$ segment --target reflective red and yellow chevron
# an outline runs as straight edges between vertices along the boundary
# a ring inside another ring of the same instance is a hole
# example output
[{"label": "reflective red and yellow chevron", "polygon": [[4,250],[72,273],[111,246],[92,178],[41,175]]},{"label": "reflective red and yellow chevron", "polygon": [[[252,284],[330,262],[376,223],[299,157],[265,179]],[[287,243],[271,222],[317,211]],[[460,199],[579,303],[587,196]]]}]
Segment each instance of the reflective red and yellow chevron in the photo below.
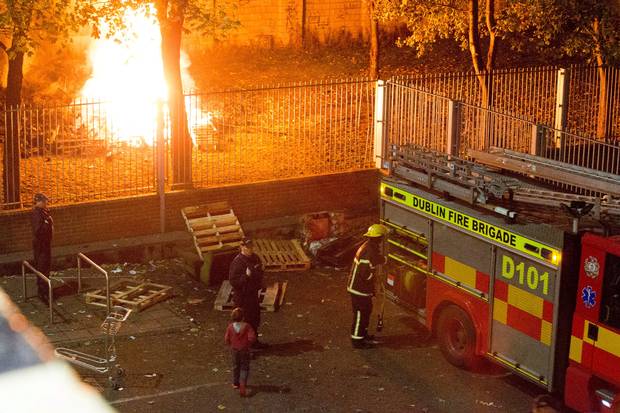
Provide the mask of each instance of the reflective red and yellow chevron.
[{"label": "reflective red and yellow chevron", "polygon": [[507,283],[499,279],[496,279],[494,288],[493,317],[494,320],[517,330],[550,347],[552,337],[553,313],[554,307],[553,303],[515,286]]},{"label": "reflective red and yellow chevron", "polygon": [[[569,357],[573,361],[582,365],[587,368],[597,372],[597,374],[608,380],[616,383],[620,382],[620,334],[617,333],[599,324],[593,323],[576,314],[573,319]],[[589,337],[595,335],[596,341]]]}]

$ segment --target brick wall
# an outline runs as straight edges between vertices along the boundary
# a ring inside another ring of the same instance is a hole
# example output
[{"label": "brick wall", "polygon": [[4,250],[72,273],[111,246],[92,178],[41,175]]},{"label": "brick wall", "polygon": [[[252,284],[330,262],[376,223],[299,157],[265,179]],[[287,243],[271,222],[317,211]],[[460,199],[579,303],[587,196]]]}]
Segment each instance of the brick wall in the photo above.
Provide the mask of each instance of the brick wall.
[{"label": "brick wall", "polygon": [[[230,7],[229,13],[239,21],[240,26],[229,33],[226,43],[240,45],[252,45],[261,47],[284,46],[295,46],[301,44],[303,30],[307,39],[316,39],[322,42],[329,39],[336,39],[344,35],[355,38],[368,36],[368,14],[366,0],[243,0]],[[189,34],[185,39],[185,47],[195,47],[203,42],[212,43],[203,36]],[[230,4],[230,0],[219,0],[226,1]]]},{"label": "brick wall", "polygon": [[366,37],[368,34],[368,14],[366,0],[306,0],[306,34],[316,38],[320,41],[324,41],[347,34],[355,38],[360,37]]},{"label": "brick wall", "polygon": [[[286,216],[293,216],[320,210],[342,210],[359,211],[370,210],[377,207],[378,174],[375,170],[274,181],[243,185],[226,186],[200,190],[171,192],[166,195],[166,231],[183,230],[184,225],[180,212],[181,207],[225,200],[231,204],[242,223]],[[56,230],[54,241],[55,246],[69,245],[159,233],[159,200],[156,195],[145,196],[51,208]],[[30,250],[31,239],[30,211],[0,213],[0,254]]]}]

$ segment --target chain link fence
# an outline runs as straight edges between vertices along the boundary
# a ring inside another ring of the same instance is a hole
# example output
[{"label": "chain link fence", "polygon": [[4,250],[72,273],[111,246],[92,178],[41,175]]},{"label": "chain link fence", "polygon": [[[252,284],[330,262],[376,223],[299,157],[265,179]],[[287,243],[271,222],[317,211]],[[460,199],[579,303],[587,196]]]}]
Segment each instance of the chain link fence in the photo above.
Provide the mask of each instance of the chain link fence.
[{"label": "chain link fence", "polygon": [[[498,69],[479,77],[471,72],[441,73],[395,77],[392,81],[474,106],[486,107],[481,85],[484,84],[489,96],[490,109],[530,121],[565,130],[571,133],[610,142],[620,142],[620,68],[611,66],[598,67],[594,66],[573,65],[566,68],[555,66],[547,66],[524,68]],[[558,118],[560,110],[564,111],[563,118]]]},{"label": "chain link fence", "polygon": [[466,157],[468,149],[485,150],[492,146],[545,157],[554,160],[590,168],[609,173],[620,174],[620,145],[608,143],[560,130],[512,115],[470,104],[456,101],[392,80],[388,85],[387,107],[388,115],[385,127],[388,144],[414,144],[440,151],[449,152],[451,143],[456,145],[454,153]]}]

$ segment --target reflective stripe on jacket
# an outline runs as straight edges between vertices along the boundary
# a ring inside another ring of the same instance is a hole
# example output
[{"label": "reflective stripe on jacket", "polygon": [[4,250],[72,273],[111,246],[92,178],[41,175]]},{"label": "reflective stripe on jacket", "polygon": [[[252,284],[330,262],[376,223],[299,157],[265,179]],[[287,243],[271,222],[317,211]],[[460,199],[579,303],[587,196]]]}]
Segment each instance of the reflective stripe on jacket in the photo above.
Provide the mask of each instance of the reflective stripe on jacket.
[{"label": "reflective stripe on jacket", "polygon": [[366,241],[358,250],[354,259],[347,285],[347,290],[349,293],[361,296],[373,296],[375,288],[375,268],[379,265],[383,264],[385,260],[381,255],[379,249],[379,244]]}]

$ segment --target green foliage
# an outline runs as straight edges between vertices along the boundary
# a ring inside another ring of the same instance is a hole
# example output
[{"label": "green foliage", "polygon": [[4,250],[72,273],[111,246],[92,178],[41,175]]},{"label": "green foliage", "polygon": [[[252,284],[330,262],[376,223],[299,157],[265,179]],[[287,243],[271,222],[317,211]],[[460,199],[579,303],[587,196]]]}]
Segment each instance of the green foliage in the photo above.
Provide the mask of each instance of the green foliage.
[{"label": "green foliage", "polygon": [[428,52],[439,39],[451,38],[458,42],[465,49],[467,45],[467,34],[468,30],[467,19],[467,6],[466,1],[443,1],[377,0],[376,7],[377,18],[381,21],[404,21],[409,31],[409,36],[397,39],[399,45],[412,47],[420,57]]},{"label": "green foliage", "polygon": [[[399,39],[399,44],[413,47],[420,56],[428,52],[439,39],[454,39],[464,50],[469,47],[468,36],[468,2],[464,0],[378,0],[377,16],[381,21],[399,20],[405,22],[410,33],[407,37]],[[516,48],[523,48],[526,41],[544,44],[549,44],[554,34],[553,26],[558,24],[555,19],[549,19],[552,14],[553,0],[506,0],[495,2],[495,32],[497,39],[508,40],[511,45]],[[479,0],[479,8],[478,29],[483,39],[489,36],[485,12],[487,0]]]},{"label": "green foliage", "polygon": [[503,11],[500,26],[505,39],[507,39],[511,48],[520,51],[530,46],[534,46],[541,50],[547,49],[553,47],[558,34],[561,29],[562,24],[562,14],[556,0],[520,0],[507,2]]},{"label": "green foliage", "polygon": [[560,11],[562,24],[559,28],[558,35],[562,37],[561,49],[566,55],[582,57],[594,62],[606,64],[616,64],[620,62],[620,2],[616,0],[557,0],[557,6]]},{"label": "green foliage", "polygon": [[102,36],[117,37],[126,34],[128,28],[124,16],[127,10],[139,10],[158,19],[160,25],[180,23],[184,31],[197,31],[202,34],[211,36],[215,38],[221,38],[240,24],[230,15],[235,7],[210,0],[108,0],[104,2],[85,1],[78,8],[77,13],[80,17],[81,21],[89,25],[93,37],[98,38]]},{"label": "green foliage", "polygon": [[195,0],[188,3],[186,14],[186,31],[197,32],[211,36],[216,39],[224,39],[230,31],[237,28],[240,24],[231,13],[234,13],[236,6],[234,3],[226,5],[220,2],[214,6],[215,1]]},{"label": "green foliage", "polygon": [[18,52],[22,52],[31,56],[35,49],[43,42],[67,41],[71,32],[79,27],[79,22],[74,13],[71,0],[6,0],[0,3],[0,29],[11,39],[10,44],[1,44],[11,59]]},{"label": "green foliage", "polygon": [[[620,59],[620,0],[496,0],[495,15],[496,22],[495,31],[496,39],[506,42],[512,49],[519,50],[534,46],[543,51],[551,51],[559,55],[582,57],[594,61],[598,56],[602,56],[605,63],[618,63]],[[409,35],[398,40],[398,44],[413,47],[420,56],[428,52],[439,39],[453,39],[464,49],[469,48],[468,35],[468,0],[377,0],[376,17],[382,21],[403,21],[409,30]],[[479,0],[479,12],[478,27],[481,38],[488,38],[489,33],[485,20],[485,7],[488,0]]]}]

